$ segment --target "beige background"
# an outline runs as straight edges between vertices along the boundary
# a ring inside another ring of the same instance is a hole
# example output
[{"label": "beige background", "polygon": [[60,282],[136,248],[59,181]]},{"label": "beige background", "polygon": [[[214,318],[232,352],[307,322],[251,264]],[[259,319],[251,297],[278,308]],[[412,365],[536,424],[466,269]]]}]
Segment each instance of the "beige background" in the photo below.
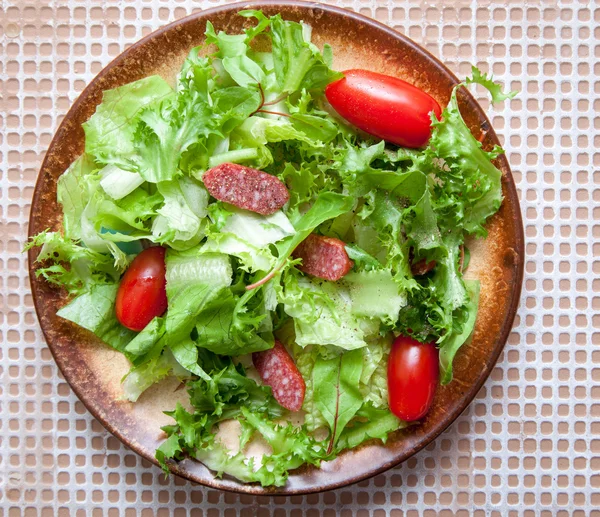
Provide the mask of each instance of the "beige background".
[{"label": "beige background", "polygon": [[86,83],[127,46],[167,22],[220,2],[183,0],[96,1],[90,0],[0,0],[0,439],[0,515],[193,516],[274,515],[278,516],[391,515],[600,515],[600,421],[600,279],[600,242],[600,205],[600,131],[600,5],[584,1],[538,2],[381,1],[340,1],[336,3],[387,23],[425,46],[462,77],[474,62],[522,94],[493,113],[493,124],[503,139],[520,192],[527,238],[526,278],[517,323],[496,369],[466,413],[433,444],[400,467],[355,486],[321,495],[271,499],[220,493],[174,478],[165,481],[159,470],[132,453],[99,425],[86,411],[59,374],[39,331],[29,292],[26,259],[21,255],[32,193],[40,163],[60,120]]}]

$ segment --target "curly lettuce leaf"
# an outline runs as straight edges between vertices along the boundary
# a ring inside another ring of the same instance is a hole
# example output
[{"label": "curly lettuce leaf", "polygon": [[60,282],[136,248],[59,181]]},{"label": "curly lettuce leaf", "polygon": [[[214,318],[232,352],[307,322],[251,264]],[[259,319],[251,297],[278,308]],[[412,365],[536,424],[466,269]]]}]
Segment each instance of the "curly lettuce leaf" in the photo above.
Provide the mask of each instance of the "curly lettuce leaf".
[{"label": "curly lettuce leaf", "polygon": [[291,21],[283,20],[280,15],[271,17],[270,32],[272,47],[274,69],[280,91],[290,93],[303,89],[322,89],[329,83],[342,77],[341,73],[332,71],[326,63],[323,57],[316,47],[311,42],[305,25]]},{"label": "curly lettuce leaf", "polygon": [[336,445],[336,451],[340,452],[346,449],[351,449],[366,441],[377,439],[385,443],[390,433],[400,429],[406,428],[408,424],[400,420],[387,409],[379,409],[369,403],[362,406],[356,413],[356,417],[351,424],[343,430]]},{"label": "curly lettuce leaf", "polygon": [[97,162],[104,164],[112,164],[127,170],[136,170],[131,158],[136,152],[135,136],[136,128],[141,114],[145,108],[156,105],[173,96],[173,91],[166,81],[159,76],[154,75],[104,92],[102,102],[98,106],[94,115],[83,125],[86,137],[85,142],[86,153],[94,157]]},{"label": "curly lettuce leaf", "polygon": [[115,200],[119,200],[130,194],[143,184],[144,180],[139,173],[124,170],[114,165],[106,165],[100,172],[101,178],[100,185],[108,196]]},{"label": "curly lettuce leaf", "polygon": [[198,244],[204,236],[207,223],[206,217],[208,213],[207,208],[209,196],[204,187],[192,178],[183,177],[178,180],[162,182],[157,185],[158,192],[163,196],[164,204],[156,211],[157,217],[153,220],[152,231],[155,242],[167,244],[173,249],[182,250],[188,249]]},{"label": "curly lettuce leaf", "polygon": [[347,350],[359,348],[366,346],[366,338],[375,334],[379,331],[379,322],[353,315],[351,302],[348,298],[346,289],[342,290],[335,283],[300,277],[299,275],[291,271],[284,276],[283,288],[278,291],[278,301],[283,304],[284,312],[293,319],[297,344],[302,347],[313,344],[324,345],[334,345]]},{"label": "curly lettuce leaf", "polygon": [[439,353],[440,369],[440,382],[447,385],[452,379],[452,366],[453,360],[459,348],[465,344],[472,335],[477,316],[479,299],[480,285],[478,281],[470,280],[466,280],[465,283],[468,294],[468,300],[466,304],[465,311],[467,315],[466,320],[460,330],[454,332],[444,341]]},{"label": "curly lettuce leaf", "polygon": [[25,250],[35,247],[42,246],[36,262],[40,264],[36,271],[36,277],[44,276],[45,280],[54,285],[65,288],[71,294],[81,294],[93,286],[98,285],[112,284],[118,281],[121,271],[117,268],[113,259],[110,255],[99,253],[80,245],[81,244],[58,233],[45,231],[33,237],[25,246]]},{"label": "curly lettuce leaf", "polygon": [[196,327],[197,337],[195,341],[198,346],[222,355],[240,355],[265,350],[273,347],[274,341],[272,333],[271,317],[269,312],[265,307],[264,293],[262,289],[244,292],[243,294],[234,294],[232,288],[221,292],[219,296],[200,312],[196,320]]},{"label": "curly lettuce leaf", "polygon": [[502,86],[494,81],[493,76],[481,72],[476,66],[472,66],[471,73],[472,73],[471,77],[467,77],[465,81],[466,85],[473,84],[479,84],[485,87],[489,92],[492,98],[492,102],[495,103],[501,102],[505,100],[514,98],[518,93],[518,91],[510,91],[506,93],[502,91]]},{"label": "curly lettuce leaf", "polygon": [[490,152],[484,151],[481,144],[473,135],[463,119],[458,106],[457,92],[460,85],[453,90],[448,106],[443,111],[441,120],[437,120],[433,117],[433,131],[427,152],[442,165],[435,168],[435,174],[438,180],[432,185],[432,203],[436,211],[441,231],[461,229],[468,234],[474,233],[479,236],[486,236],[487,232],[483,226],[487,219],[498,210],[503,199],[501,184],[502,173],[496,168],[492,161],[502,150],[497,148]]},{"label": "curly lettuce leaf", "polygon": [[131,402],[136,402],[141,395],[145,391],[154,384],[163,380],[173,375],[181,379],[188,377],[188,371],[182,368],[179,364],[169,349],[165,349],[162,354],[154,354],[139,364],[132,367],[122,381],[122,389],[124,398]]},{"label": "curly lettuce leaf", "polygon": [[83,154],[72,163],[69,167],[59,178],[57,182],[57,199],[62,207],[63,213],[63,223],[64,235],[69,238],[76,239],[82,239],[81,221],[83,212],[90,198],[90,183],[87,178],[92,175],[97,168],[95,163],[91,156],[87,154]]},{"label": "curly lettuce leaf", "polygon": [[[220,476],[226,473],[246,482],[259,482],[264,486],[285,484],[289,471],[306,463],[318,465],[321,459],[327,456],[323,443],[316,440],[304,429],[288,423],[275,424],[274,420],[282,415],[282,410],[273,398],[269,387],[261,386],[246,376],[244,369],[229,360],[204,351],[199,358],[199,366],[208,373],[207,377],[187,382],[193,411],[189,412],[180,405],[172,412],[166,413],[174,418],[176,424],[162,428],[169,437],[157,450],[156,457],[168,472],[167,461],[171,459],[182,459],[185,453],[201,461]],[[214,431],[215,425],[232,419],[238,420],[244,430],[240,445],[244,445],[254,436],[260,436],[270,447],[272,452],[256,460],[245,455],[243,450],[232,454],[218,439]]]}]

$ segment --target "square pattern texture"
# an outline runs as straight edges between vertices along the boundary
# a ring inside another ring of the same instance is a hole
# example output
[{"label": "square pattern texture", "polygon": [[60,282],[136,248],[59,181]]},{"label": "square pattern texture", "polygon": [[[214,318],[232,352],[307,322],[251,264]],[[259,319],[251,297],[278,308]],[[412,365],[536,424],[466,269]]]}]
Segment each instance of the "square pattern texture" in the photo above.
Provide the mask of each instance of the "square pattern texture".
[{"label": "square pattern texture", "polygon": [[[519,191],[527,241],[524,289],[513,332],[494,371],[466,412],[430,446],[397,468],[362,483],[325,494],[285,498],[240,496],[207,489],[162,473],[111,436],[83,407],[57,370],[38,325],[29,288],[26,257],[22,254],[34,185],[43,156],[60,121],[86,84],[122,50],[157,28],[180,17],[222,3],[212,0],[0,0],[0,516],[216,516],[253,515],[285,517],[478,515],[483,516],[600,516],[600,303],[600,182],[600,4],[588,1],[343,0],[330,2],[380,20],[426,47],[460,77],[467,75],[473,62],[521,95],[490,112],[493,125],[504,143]],[[477,99],[488,107],[487,99],[477,89]]]}]

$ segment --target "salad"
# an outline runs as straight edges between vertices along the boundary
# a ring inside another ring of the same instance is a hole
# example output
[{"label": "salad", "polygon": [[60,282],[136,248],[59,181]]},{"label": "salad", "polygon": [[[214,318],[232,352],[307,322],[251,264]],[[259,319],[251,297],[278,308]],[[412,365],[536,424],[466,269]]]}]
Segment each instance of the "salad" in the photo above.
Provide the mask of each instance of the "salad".
[{"label": "salad", "polygon": [[[122,381],[123,398],[133,403],[152,385],[172,375],[184,382],[190,399],[169,411],[174,423],[163,428],[165,440],[155,454],[167,472],[169,463],[191,456],[219,475],[228,474],[242,481],[283,486],[290,470],[328,460],[373,438],[385,441],[389,434],[425,417],[438,384],[451,382],[453,357],[471,336],[477,316],[479,283],[462,277],[470,259],[465,236],[486,237],[485,222],[502,205],[501,172],[491,163],[503,150],[484,151],[464,122],[457,104],[457,90],[471,82],[486,86],[495,102],[511,97],[476,67],[466,82],[455,87],[444,110],[430,95],[399,79],[363,70],[333,71],[331,47],[311,44],[311,26],[249,10],[238,13],[257,22],[241,34],[218,33],[208,21],[205,45],[192,49],[173,84],[156,74],[106,92],[94,115],[85,124],[85,151],[58,180],[57,197],[63,212],[63,232],[45,231],[33,237],[27,247],[41,246],[36,274],[69,293],[69,301],[57,314],[88,330],[127,357],[132,367]],[[251,444],[260,441],[269,453],[259,456],[247,454]],[[222,438],[224,428],[235,429],[235,445]]]}]

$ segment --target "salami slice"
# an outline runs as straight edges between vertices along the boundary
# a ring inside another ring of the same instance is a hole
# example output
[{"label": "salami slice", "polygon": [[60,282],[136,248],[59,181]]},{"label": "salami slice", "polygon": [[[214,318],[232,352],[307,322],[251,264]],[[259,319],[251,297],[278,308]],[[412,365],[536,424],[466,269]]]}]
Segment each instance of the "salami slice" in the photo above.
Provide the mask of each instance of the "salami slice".
[{"label": "salami slice", "polygon": [[308,274],[331,281],[337,281],[347,274],[354,265],[350,259],[345,249],[345,243],[338,239],[311,234],[293,251],[293,258],[302,258],[302,263],[296,267],[302,271]]},{"label": "salami slice", "polygon": [[426,274],[432,270],[436,265],[436,260],[427,261],[427,259],[421,259],[411,265],[411,272],[413,276],[421,276]]},{"label": "salami slice", "polygon": [[275,345],[272,349],[260,352],[256,352],[252,354],[253,364],[260,375],[263,383],[271,387],[274,397],[281,406],[291,411],[299,411],[302,407],[305,394],[305,383],[303,378],[290,355],[282,344],[276,340]]},{"label": "salami slice", "polygon": [[289,193],[284,183],[274,176],[259,170],[232,163],[224,163],[206,171],[202,178],[205,186],[209,192],[214,198],[244,209],[264,215],[271,215],[285,205],[289,199]]}]

